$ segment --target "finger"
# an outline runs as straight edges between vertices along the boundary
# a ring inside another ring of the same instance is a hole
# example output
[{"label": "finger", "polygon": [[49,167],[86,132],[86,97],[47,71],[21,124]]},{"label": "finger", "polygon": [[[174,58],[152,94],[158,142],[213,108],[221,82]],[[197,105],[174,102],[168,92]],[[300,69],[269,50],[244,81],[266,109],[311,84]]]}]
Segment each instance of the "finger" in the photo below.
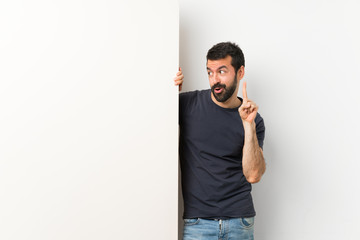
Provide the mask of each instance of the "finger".
[{"label": "finger", "polygon": [[240,106],[239,109],[239,111],[242,111],[249,108],[250,106],[250,102],[248,102],[244,100]]},{"label": "finger", "polygon": [[177,76],[173,78],[174,81],[183,80],[184,76],[185,75],[180,74],[182,75]]},{"label": "finger", "polygon": [[174,84],[176,85],[180,85],[184,82],[181,80],[177,80],[179,81],[175,81]]},{"label": "finger", "polygon": [[250,108],[250,112],[252,112],[256,109],[256,105],[252,104]]},{"label": "finger", "polygon": [[182,74],[182,70],[180,66],[179,68],[179,72],[178,70],[177,75],[178,75]]},{"label": "finger", "polygon": [[243,107],[247,106],[248,102],[248,100],[244,98],[243,97],[241,107]]},{"label": "finger", "polygon": [[254,109],[258,109],[258,107],[256,103],[249,99],[247,99],[246,103],[244,105],[247,107],[251,109],[251,111]]},{"label": "finger", "polygon": [[243,85],[242,91],[243,95],[243,99],[246,100],[247,100],[247,94],[246,87],[246,83],[244,80]]}]

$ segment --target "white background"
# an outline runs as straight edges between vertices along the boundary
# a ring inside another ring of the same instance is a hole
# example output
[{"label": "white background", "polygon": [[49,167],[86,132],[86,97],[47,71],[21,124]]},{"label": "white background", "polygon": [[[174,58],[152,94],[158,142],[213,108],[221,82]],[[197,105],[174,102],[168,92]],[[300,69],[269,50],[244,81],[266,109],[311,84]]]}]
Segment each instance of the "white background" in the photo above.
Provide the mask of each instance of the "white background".
[{"label": "white background", "polygon": [[360,98],[358,93],[360,76],[360,14],[360,2],[353,0],[334,0],[330,1],[312,0],[239,1],[231,0],[200,0],[196,1],[180,0],[180,64],[185,75],[183,91],[209,88],[206,72],[206,54],[208,49],[218,42],[231,41],[238,43],[244,52],[246,61],[244,80],[248,81],[248,96],[260,106],[259,111],[265,120],[266,132],[264,151],[268,169],[261,182],[254,186],[253,195],[257,212],[255,231],[255,236],[257,240],[340,239],[353,240],[360,239],[359,217],[360,213],[360,176],[359,171],[360,163],[358,154],[360,130],[358,119],[360,115]]},{"label": "white background", "polygon": [[[172,79],[178,67],[178,1],[161,0],[111,1],[98,0],[88,1],[75,0],[55,1],[29,0],[0,1],[0,240],[44,240],[153,239],[162,240],[177,239],[177,178],[178,154],[177,142],[178,128],[177,107],[178,97]],[[167,225],[159,230],[159,222]]]}]

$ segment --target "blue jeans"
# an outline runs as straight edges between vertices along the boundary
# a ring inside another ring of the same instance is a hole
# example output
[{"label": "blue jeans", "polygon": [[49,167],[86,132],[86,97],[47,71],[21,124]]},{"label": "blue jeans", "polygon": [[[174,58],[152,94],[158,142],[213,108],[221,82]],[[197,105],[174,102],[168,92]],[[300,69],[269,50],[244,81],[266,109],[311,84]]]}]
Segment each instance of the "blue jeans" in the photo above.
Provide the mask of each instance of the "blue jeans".
[{"label": "blue jeans", "polygon": [[253,231],[254,233],[254,217],[249,218],[234,218],[222,220],[214,219],[216,220],[199,218],[193,219],[184,219],[184,229],[183,240],[253,240],[254,238]]}]

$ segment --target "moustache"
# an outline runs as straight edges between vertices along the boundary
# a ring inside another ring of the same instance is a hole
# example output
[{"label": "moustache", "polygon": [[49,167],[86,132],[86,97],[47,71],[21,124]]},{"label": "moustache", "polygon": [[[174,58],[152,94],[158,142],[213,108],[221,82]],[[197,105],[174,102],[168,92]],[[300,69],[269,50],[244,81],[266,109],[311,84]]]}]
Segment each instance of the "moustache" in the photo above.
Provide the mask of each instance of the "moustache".
[{"label": "moustache", "polygon": [[215,88],[222,88],[226,89],[226,85],[218,83],[215,84],[210,88],[214,91]]}]

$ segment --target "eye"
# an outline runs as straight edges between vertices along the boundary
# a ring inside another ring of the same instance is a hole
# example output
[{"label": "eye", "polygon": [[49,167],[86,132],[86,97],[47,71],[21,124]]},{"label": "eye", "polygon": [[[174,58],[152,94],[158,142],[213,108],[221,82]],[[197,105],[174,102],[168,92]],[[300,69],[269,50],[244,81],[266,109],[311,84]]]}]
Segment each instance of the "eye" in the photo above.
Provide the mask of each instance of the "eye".
[{"label": "eye", "polygon": [[224,74],[226,72],[224,70],[220,70],[219,72],[220,74]]},{"label": "eye", "polygon": [[212,74],[212,72],[208,71],[208,75],[211,76]]}]

